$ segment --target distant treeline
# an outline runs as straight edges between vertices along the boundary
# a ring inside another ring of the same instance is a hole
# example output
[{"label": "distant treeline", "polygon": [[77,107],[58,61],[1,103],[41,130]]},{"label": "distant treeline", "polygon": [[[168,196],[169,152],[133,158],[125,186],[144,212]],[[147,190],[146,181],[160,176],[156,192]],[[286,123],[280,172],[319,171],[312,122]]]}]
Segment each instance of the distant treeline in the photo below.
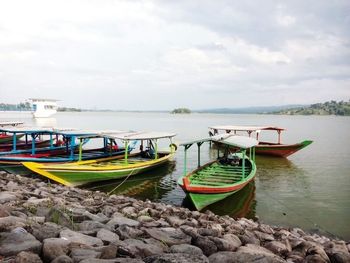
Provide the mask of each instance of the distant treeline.
[{"label": "distant treeline", "polygon": [[12,104],[0,103],[0,110],[3,111],[28,111],[32,110],[32,107],[30,103],[28,102],[24,102],[26,103]]},{"label": "distant treeline", "polygon": [[297,115],[333,115],[346,116],[350,116],[350,99],[348,102],[340,101],[338,102],[333,100],[323,103],[319,103],[313,104],[309,106],[294,108],[287,109],[275,112],[272,113],[276,114]]},{"label": "distant treeline", "polygon": [[59,106],[58,111],[63,112],[80,112],[83,110],[76,108],[61,107],[60,108]]}]

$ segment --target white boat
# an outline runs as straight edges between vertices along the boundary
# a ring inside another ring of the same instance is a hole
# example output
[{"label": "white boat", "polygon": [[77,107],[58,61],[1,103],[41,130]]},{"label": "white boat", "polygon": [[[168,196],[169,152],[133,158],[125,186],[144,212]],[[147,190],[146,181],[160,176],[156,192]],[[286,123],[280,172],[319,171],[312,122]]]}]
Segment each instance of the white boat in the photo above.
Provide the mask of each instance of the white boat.
[{"label": "white boat", "polygon": [[57,111],[58,106],[57,105],[57,100],[51,99],[44,99],[32,98],[30,99],[32,102],[34,112],[32,113],[35,118],[44,118],[49,117],[55,114]]}]

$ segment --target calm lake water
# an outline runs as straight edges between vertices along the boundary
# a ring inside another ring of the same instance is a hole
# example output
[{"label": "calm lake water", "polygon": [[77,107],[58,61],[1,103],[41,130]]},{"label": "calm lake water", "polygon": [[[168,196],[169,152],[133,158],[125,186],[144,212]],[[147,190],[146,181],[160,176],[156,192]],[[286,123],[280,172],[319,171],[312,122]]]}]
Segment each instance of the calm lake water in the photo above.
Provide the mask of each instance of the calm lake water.
[{"label": "calm lake water", "polygon": [[[287,129],[282,136],[282,142],[289,143],[295,143],[307,139],[314,141],[311,145],[286,159],[280,158],[257,157],[257,174],[255,181],[239,192],[224,200],[207,208],[218,214],[226,214],[236,217],[258,218],[263,222],[270,224],[286,226],[294,226],[328,235],[334,235],[346,240],[350,240],[350,117],[320,116],[303,116],[204,114],[174,115],[163,113],[94,112],[72,113],[57,113],[54,118],[33,120],[29,113],[16,113],[0,112],[0,121],[20,120],[30,125],[50,125],[88,129],[149,130],[174,132],[178,134],[174,139],[178,143],[208,136],[208,126],[215,125],[267,125],[280,126]],[[148,199],[192,208],[181,188],[177,186],[177,179],[183,174],[183,150],[180,146],[174,160],[166,166],[139,176],[132,177],[122,184],[118,181],[91,186],[92,189],[126,195],[142,199]],[[188,170],[197,167],[197,151],[195,146],[189,150]],[[216,154],[208,146],[202,145],[202,161],[208,160]],[[277,140],[275,133],[264,138]]]}]

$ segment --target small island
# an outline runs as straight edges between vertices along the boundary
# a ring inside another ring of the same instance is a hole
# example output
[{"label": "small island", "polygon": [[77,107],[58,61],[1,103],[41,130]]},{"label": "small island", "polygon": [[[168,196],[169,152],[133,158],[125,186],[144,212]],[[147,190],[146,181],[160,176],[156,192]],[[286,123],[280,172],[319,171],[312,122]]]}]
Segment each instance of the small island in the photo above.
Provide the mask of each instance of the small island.
[{"label": "small island", "polygon": [[191,112],[191,110],[187,108],[177,108],[175,109],[170,113],[175,114],[190,114]]}]

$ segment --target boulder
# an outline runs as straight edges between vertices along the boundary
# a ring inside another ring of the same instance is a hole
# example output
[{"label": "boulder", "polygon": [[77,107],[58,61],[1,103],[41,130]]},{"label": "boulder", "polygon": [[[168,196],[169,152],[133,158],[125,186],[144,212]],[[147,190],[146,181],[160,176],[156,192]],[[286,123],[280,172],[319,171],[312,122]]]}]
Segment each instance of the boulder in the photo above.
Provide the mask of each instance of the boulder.
[{"label": "boulder", "polygon": [[65,239],[71,242],[74,242],[80,244],[91,246],[102,246],[103,244],[102,240],[98,238],[93,237],[86,235],[67,229],[60,231],[60,238]]},{"label": "boulder", "polygon": [[191,237],[182,232],[180,229],[170,228],[172,227],[168,227],[164,228],[153,228],[145,229],[145,232],[152,237],[162,242],[163,242],[169,246],[180,244],[190,244],[191,242]]},{"label": "boulder", "polygon": [[179,245],[175,245],[171,246],[169,252],[172,253],[190,254],[193,255],[203,255],[203,251],[198,247],[192,245],[186,244],[181,244]]},{"label": "boulder", "polygon": [[116,241],[119,240],[119,236],[116,234],[106,229],[100,229],[97,233],[96,237],[100,239],[106,244],[108,244]]},{"label": "boulder", "polygon": [[7,256],[17,255],[19,252],[26,251],[30,251],[36,254],[39,254],[41,250],[42,245],[41,244],[34,236],[27,232],[23,229],[25,231],[15,231],[19,228],[12,230],[12,232],[8,232],[0,233],[0,255]]},{"label": "boulder", "polygon": [[208,258],[203,255],[192,255],[179,253],[175,253],[173,254],[163,254],[151,256],[144,259],[144,263],[209,263],[209,262]]},{"label": "boulder", "polygon": [[164,250],[162,246],[158,246],[153,244],[148,244],[142,240],[134,239],[126,239],[122,244],[123,249],[128,252],[127,253],[127,254],[133,257],[140,258],[142,258],[153,255],[162,254]]},{"label": "boulder", "polygon": [[58,237],[60,232],[62,229],[62,227],[54,223],[50,222],[46,222],[43,224],[33,224],[31,227],[33,236],[40,241],[43,242],[43,240],[50,238],[56,238]]},{"label": "boulder", "polygon": [[13,201],[17,199],[17,195],[16,197],[15,193],[4,191],[2,192],[0,192],[0,204],[9,203],[7,202]]},{"label": "boulder", "polygon": [[73,263],[73,260],[69,257],[66,255],[62,255],[57,257],[52,261],[50,262],[52,263]]},{"label": "boulder", "polygon": [[18,254],[17,255],[15,259],[15,263],[41,263],[43,262],[40,258],[38,254],[35,254],[31,252],[30,252],[23,251]]},{"label": "boulder", "polygon": [[100,257],[101,253],[101,252],[96,251],[89,249],[80,248],[76,248],[71,250],[70,256],[73,260],[73,262],[79,262],[85,259],[98,258]]},{"label": "boulder", "polygon": [[209,256],[214,253],[217,252],[218,248],[217,248],[216,244],[207,237],[199,236],[198,236],[192,239],[192,245],[194,245],[198,247],[203,251],[204,255]]},{"label": "boulder", "polygon": [[55,259],[60,256],[68,254],[69,250],[69,245],[71,242],[65,239],[59,238],[48,238],[43,241],[43,246],[42,251],[43,257],[45,261],[49,262]]},{"label": "boulder", "polygon": [[126,217],[120,216],[115,216],[109,221],[108,221],[106,225],[112,227],[112,228],[116,228],[118,226],[125,225],[133,227],[136,227],[140,225],[140,222],[136,221],[137,220],[130,219]]}]

